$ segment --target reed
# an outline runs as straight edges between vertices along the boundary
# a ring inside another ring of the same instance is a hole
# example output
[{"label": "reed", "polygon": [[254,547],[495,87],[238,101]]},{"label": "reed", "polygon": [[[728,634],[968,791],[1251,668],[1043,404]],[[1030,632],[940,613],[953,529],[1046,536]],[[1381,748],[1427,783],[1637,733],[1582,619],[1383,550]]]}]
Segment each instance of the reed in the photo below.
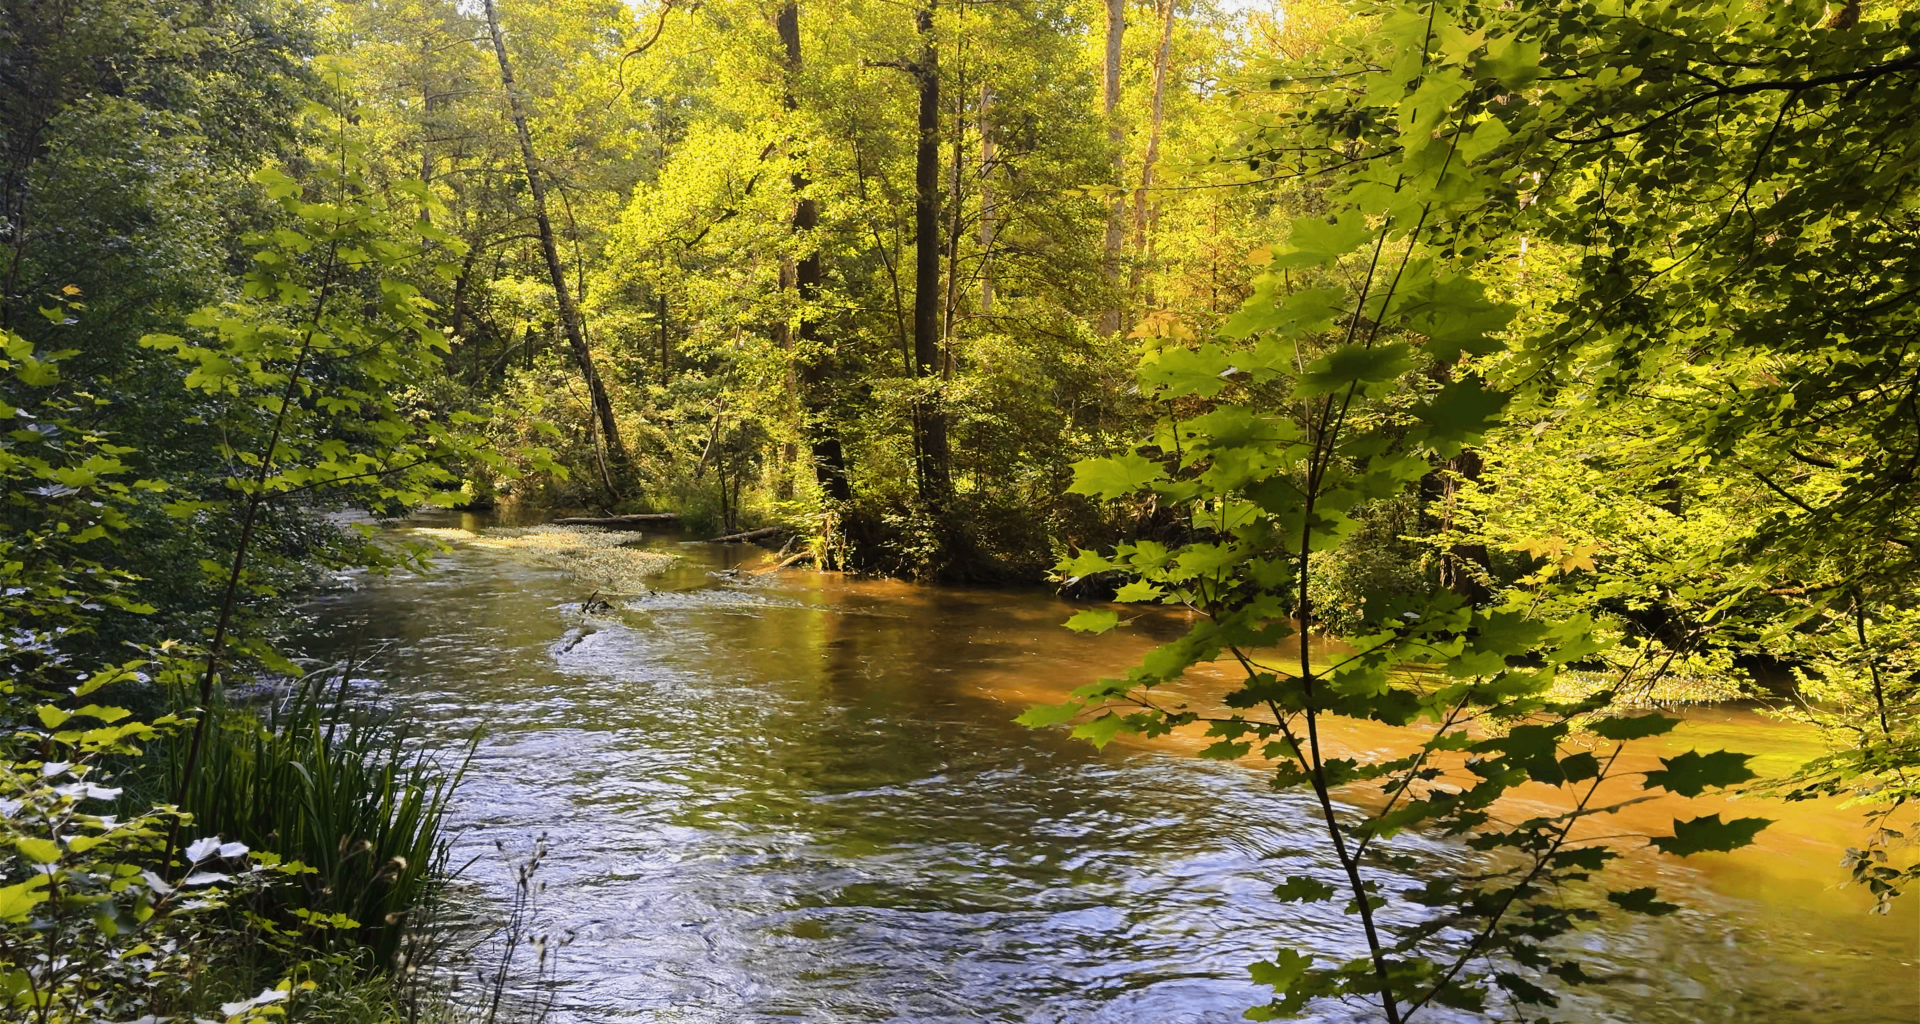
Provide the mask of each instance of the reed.
[{"label": "reed", "polygon": [[447,804],[465,769],[472,745],[453,766],[415,748],[408,728],[392,716],[360,705],[353,697],[344,672],[309,675],[262,714],[218,701],[209,709],[208,742],[193,776],[184,781],[185,750],[169,749],[160,753],[169,791],[183,793],[182,808],[193,815],[192,833],[234,839],[313,869],[290,884],[276,887],[256,911],[312,951],[371,957],[383,968],[394,966],[416,917],[426,914],[447,874],[447,844],[442,834]]}]

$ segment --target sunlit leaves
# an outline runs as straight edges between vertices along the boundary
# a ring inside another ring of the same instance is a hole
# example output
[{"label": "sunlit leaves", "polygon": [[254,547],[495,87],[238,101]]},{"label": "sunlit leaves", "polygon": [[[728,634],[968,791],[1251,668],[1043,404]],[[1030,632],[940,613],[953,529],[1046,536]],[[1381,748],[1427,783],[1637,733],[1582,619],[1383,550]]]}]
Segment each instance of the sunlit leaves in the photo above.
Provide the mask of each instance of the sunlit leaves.
[{"label": "sunlit leaves", "polygon": [[1072,731],[1072,737],[1086,740],[1099,749],[1111,742],[1128,724],[1122,716],[1110,713],[1077,725]]},{"label": "sunlit leaves", "polygon": [[1176,398],[1192,395],[1211,397],[1220,393],[1226,385],[1225,377],[1233,366],[1225,349],[1216,344],[1207,344],[1193,350],[1181,345],[1173,345],[1159,350],[1141,364],[1139,374],[1143,383],[1162,389],[1165,397]]},{"label": "sunlit leaves", "polygon": [[1075,631],[1097,634],[1106,632],[1119,624],[1119,615],[1116,611],[1104,609],[1088,609],[1078,612],[1065,623],[1066,627]]},{"label": "sunlit leaves", "polygon": [[1074,481],[1068,492],[1103,498],[1116,498],[1132,494],[1149,486],[1165,477],[1164,467],[1135,453],[1129,453],[1118,457],[1084,460],[1074,466]]},{"label": "sunlit leaves", "polygon": [[1329,264],[1368,241],[1373,234],[1364,217],[1357,214],[1349,214],[1331,220],[1311,217],[1293,220],[1287,242],[1287,250],[1274,257],[1272,263],[1277,269],[1303,268]]},{"label": "sunlit leaves", "polygon": [[1090,550],[1082,550],[1069,558],[1063,559],[1056,565],[1056,571],[1066,578],[1072,579],[1107,571],[1113,568],[1113,563],[1097,552]]},{"label": "sunlit leaves", "polygon": [[1540,40],[1513,35],[1505,35],[1489,41],[1476,68],[1477,72],[1512,90],[1519,90],[1530,84],[1542,74],[1541,58],[1542,53]]},{"label": "sunlit leaves", "polygon": [[1040,728],[1061,725],[1071,721],[1085,710],[1086,704],[1074,702],[1057,705],[1034,705],[1015,719],[1016,723],[1032,728]]}]

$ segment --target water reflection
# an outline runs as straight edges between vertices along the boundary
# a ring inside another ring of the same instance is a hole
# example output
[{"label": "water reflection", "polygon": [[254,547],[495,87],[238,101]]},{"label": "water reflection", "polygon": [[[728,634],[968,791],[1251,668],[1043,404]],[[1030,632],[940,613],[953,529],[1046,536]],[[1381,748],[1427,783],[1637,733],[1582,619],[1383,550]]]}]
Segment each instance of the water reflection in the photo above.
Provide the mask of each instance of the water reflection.
[{"label": "water reflection", "polygon": [[[1244,969],[1284,942],[1347,957],[1353,928],[1334,908],[1277,904],[1269,890],[1285,874],[1332,875],[1312,854],[1313,812],[1299,796],[1272,794],[1256,772],[1155,750],[1091,747],[1010,724],[1022,694],[1060,690],[1120,666],[1129,653],[1057,630],[1062,610],[1045,595],[930,590],[793,573],[772,580],[732,571],[756,554],[664,543],[687,556],[653,594],[606,614],[584,615],[572,583],[491,552],[459,549],[430,574],[366,581],[315,603],[312,649],[330,656],[380,649],[373,669],[446,742],[486,729],[459,802],[457,863],[478,855],[471,877],[485,905],[500,906],[512,880],[495,842],[521,847],[544,831],[556,849],[543,873],[550,924],[577,936],[559,955],[558,1021],[1227,1022],[1261,998]],[[1914,917],[1890,921],[1808,910],[1805,887],[1783,900],[1728,897],[1694,867],[1657,868],[1689,908],[1673,918],[1580,936],[1598,962],[1620,980],[1571,1007],[1580,1020],[1916,1021]],[[1465,850],[1415,838],[1413,851],[1428,865],[1465,861]]]}]

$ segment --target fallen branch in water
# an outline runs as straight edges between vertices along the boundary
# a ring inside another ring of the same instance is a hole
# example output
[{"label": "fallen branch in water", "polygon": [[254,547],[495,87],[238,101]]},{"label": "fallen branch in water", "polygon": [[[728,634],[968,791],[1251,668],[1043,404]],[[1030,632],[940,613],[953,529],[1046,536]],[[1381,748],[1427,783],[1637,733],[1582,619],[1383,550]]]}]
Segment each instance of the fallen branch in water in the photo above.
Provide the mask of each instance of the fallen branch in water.
[{"label": "fallen branch in water", "polygon": [[566,517],[553,520],[553,525],[576,526],[593,526],[617,529],[633,529],[651,525],[664,525],[677,523],[680,517],[677,513],[646,513],[593,517]]},{"label": "fallen branch in water", "polygon": [[792,532],[789,527],[776,525],[709,539],[708,543],[733,543],[756,542],[764,538],[770,538],[779,534]]},{"label": "fallen branch in water", "polygon": [[792,566],[813,561],[815,555],[811,550],[797,553],[768,568],[756,571],[755,575],[762,575],[779,571]]}]

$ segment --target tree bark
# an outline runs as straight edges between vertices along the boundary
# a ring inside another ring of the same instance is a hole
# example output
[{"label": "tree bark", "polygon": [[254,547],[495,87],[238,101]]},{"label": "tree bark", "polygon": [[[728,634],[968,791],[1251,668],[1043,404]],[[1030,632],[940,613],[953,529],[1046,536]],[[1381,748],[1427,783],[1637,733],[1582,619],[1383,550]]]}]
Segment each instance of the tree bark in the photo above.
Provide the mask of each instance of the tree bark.
[{"label": "tree bark", "polygon": [[[484,11],[522,155],[538,228],[542,250],[559,307],[564,330],[584,379],[608,449],[614,456],[613,461],[624,470],[629,464],[629,457],[622,441],[608,396],[594,366],[581,324],[578,310],[559,257],[556,240],[547,206],[545,183],[537,165],[524,104],[514,78],[494,0],[484,0]],[[603,481],[611,494],[618,496],[612,478],[603,468]]]},{"label": "tree bark", "polygon": [[[924,380],[938,373],[940,358],[942,295],[940,284],[940,77],[934,31],[935,0],[928,0],[918,13],[918,27],[924,41],[921,56],[914,68],[919,91],[918,132],[916,151],[914,330],[915,377]],[[918,483],[922,499],[936,508],[944,508],[950,489],[950,466],[946,418],[938,400],[923,399],[917,403],[915,420]]]},{"label": "tree bark", "polygon": [[1151,101],[1148,145],[1142,163],[1140,185],[1135,193],[1134,214],[1134,261],[1129,283],[1130,297],[1139,295],[1144,277],[1148,245],[1149,196],[1158,154],[1164,120],[1164,90],[1170,62],[1171,39],[1175,21],[1175,0],[1163,0],[1164,8],[1161,37],[1155,59]]},{"label": "tree bark", "polygon": [[[1491,600],[1492,594],[1484,582],[1490,575],[1490,555],[1485,545],[1474,543],[1451,544],[1439,561],[1439,583],[1474,606],[1482,606]],[[1454,518],[1453,514],[1458,486],[1456,479],[1472,482],[1479,479],[1483,463],[1478,451],[1466,448],[1443,468],[1452,472],[1435,472],[1442,509],[1439,526],[1440,533],[1451,532]]]},{"label": "tree bark", "polygon": [[947,224],[945,239],[946,264],[942,310],[941,363],[943,381],[950,381],[954,370],[953,339],[959,312],[960,290],[960,249],[963,236],[965,153],[965,96],[967,89],[963,59],[956,75],[952,115],[951,155],[948,189],[944,197],[943,217]]},{"label": "tree bark", "polygon": [[[808,311],[810,304],[816,301],[825,277],[818,249],[810,243],[819,220],[816,201],[804,193],[810,183],[801,171],[795,170],[789,182],[798,199],[791,224],[795,236],[807,242],[804,253],[796,260],[791,282],[800,305],[793,357],[798,364],[798,389],[816,480],[828,499],[842,503],[852,498],[845,449],[832,418],[828,395],[834,371],[827,353],[821,350],[816,321]],[[777,17],[777,28],[785,53],[784,103],[789,113],[799,108],[792,81],[802,68],[797,0],[786,0]]]},{"label": "tree bark", "polygon": [[[1117,115],[1120,93],[1120,76],[1125,25],[1125,0],[1106,0],[1107,22],[1103,107],[1107,125],[1115,188],[1123,187],[1125,157],[1124,152],[1125,136]],[[1110,201],[1102,267],[1102,275],[1115,304],[1102,313],[1099,329],[1104,336],[1120,331],[1122,314],[1118,303],[1121,257],[1124,240],[1125,196],[1117,193]]]},{"label": "tree bark", "polygon": [[981,250],[980,289],[980,314],[985,315],[992,313],[994,294],[992,250],[996,237],[997,226],[991,177],[996,154],[991,115],[991,108],[994,95],[991,84],[982,84],[978,110],[980,141],[979,172],[979,242]]}]

